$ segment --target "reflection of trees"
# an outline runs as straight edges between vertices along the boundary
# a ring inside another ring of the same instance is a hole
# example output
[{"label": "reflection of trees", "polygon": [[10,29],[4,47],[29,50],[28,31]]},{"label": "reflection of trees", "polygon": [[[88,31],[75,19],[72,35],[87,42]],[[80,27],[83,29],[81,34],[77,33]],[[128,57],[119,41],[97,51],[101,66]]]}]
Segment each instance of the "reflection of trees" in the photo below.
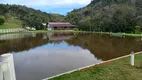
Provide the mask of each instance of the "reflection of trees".
[{"label": "reflection of trees", "polygon": [[4,53],[15,52],[23,51],[28,50],[35,47],[40,46],[44,44],[48,43],[48,39],[43,39],[43,35],[41,34],[37,34],[36,37],[28,37],[16,39],[10,40],[6,40],[0,41],[0,54]]},{"label": "reflection of trees", "polygon": [[43,45],[49,43],[59,44],[61,42],[68,39],[72,38],[74,34],[72,33],[50,33],[50,34],[48,33],[34,34],[34,36],[29,33],[29,35],[24,37],[24,38],[22,37],[16,38],[9,40],[4,40],[0,41],[0,54],[12,52],[18,52],[22,51],[29,50],[32,48],[36,48],[35,47]]},{"label": "reflection of trees", "polygon": [[124,38],[115,37],[111,37],[107,35],[101,35],[103,36],[97,35],[79,35],[75,37],[70,40],[67,41],[68,44],[76,46],[79,46],[85,49],[87,49],[92,53],[96,56],[94,57],[100,58],[98,59],[106,60],[118,57],[129,54],[132,51],[141,51],[142,49],[142,43],[139,38],[134,38],[130,37]]}]

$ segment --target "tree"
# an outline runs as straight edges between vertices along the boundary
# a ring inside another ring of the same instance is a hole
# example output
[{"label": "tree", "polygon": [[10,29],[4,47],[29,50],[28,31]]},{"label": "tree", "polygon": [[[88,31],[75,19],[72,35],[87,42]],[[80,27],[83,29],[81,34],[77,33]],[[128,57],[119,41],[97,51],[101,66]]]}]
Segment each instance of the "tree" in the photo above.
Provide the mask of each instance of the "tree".
[{"label": "tree", "polygon": [[4,16],[0,16],[0,25],[4,24],[5,20]]},{"label": "tree", "polygon": [[135,26],[135,33],[139,33],[137,34],[141,33],[141,27],[139,26]]},{"label": "tree", "polygon": [[82,15],[80,13],[76,13],[72,12],[73,13],[69,13],[66,17],[66,20],[72,23],[73,24],[79,24],[80,19],[81,21]]}]

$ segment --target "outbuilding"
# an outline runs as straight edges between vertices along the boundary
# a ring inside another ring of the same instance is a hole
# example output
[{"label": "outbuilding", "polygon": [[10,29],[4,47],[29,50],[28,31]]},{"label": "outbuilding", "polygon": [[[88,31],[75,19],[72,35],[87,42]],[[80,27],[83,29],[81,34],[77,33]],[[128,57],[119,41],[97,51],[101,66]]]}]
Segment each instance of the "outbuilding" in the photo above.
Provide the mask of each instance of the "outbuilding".
[{"label": "outbuilding", "polygon": [[75,27],[75,25],[70,24],[72,23],[66,22],[48,22],[48,28],[46,29],[51,30],[73,30]]}]

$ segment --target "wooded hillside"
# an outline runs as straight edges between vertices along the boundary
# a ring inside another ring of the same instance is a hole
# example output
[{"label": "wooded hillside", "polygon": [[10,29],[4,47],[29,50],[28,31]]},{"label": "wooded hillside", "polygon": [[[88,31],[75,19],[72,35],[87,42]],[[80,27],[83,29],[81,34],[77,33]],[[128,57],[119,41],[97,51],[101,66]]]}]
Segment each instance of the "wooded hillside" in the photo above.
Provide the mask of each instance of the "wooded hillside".
[{"label": "wooded hillside", "polygon": [[39,10],[34,10],[36,9],[29,8],[25,6],[17,5],[1,4],[0,5],[0,15],[5,17],[5,21],[8,21],[9,19],[12,20],[10,19],[16,20],[14,19],[21,21],[22,21],[22,22],[21,26],[25,27],[27,26],[31,27],[35,27],[37,29],[43,29],[42,25],[40,24],[45,23],[47,23],[49,21],[64,21],[64,16],[58,14],[54,14],[43,12]]},{"label": "wooded hillside", "polygon": [[93,0],[90,4],[83,8],[74,10],[71,12],[66,16],[66,20],[74,24],[75,24],[79,25],[81,30],[96,31],[101,32],[99,31],[110,32],[136,32],[136,33],[141,31],[142,25],[142,0]]}]

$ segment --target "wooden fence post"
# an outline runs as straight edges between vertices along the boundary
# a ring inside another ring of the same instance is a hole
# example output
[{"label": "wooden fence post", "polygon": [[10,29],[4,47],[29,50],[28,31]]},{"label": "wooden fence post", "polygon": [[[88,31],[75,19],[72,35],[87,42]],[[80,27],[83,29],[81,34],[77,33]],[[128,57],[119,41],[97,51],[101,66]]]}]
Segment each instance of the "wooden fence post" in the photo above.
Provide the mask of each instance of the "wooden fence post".
[{"label": "wooden fence post", "polygon": [[134,66],[134,52],[132,50],[131,55],[131,61],[130,61],[132,66]]},{"label": "wooden fence post", "polygon": [[2,63],[0,63],[0,80],[3,80],[3,74],[2,67]]},{"label": "wooden fence post", "polygon": [[2,68],[3,72],[4,80],[16,80],[15,69],[14,65],[13,54],[5,54],[0,57],[2,57],[2,61],[3,63]]}]

